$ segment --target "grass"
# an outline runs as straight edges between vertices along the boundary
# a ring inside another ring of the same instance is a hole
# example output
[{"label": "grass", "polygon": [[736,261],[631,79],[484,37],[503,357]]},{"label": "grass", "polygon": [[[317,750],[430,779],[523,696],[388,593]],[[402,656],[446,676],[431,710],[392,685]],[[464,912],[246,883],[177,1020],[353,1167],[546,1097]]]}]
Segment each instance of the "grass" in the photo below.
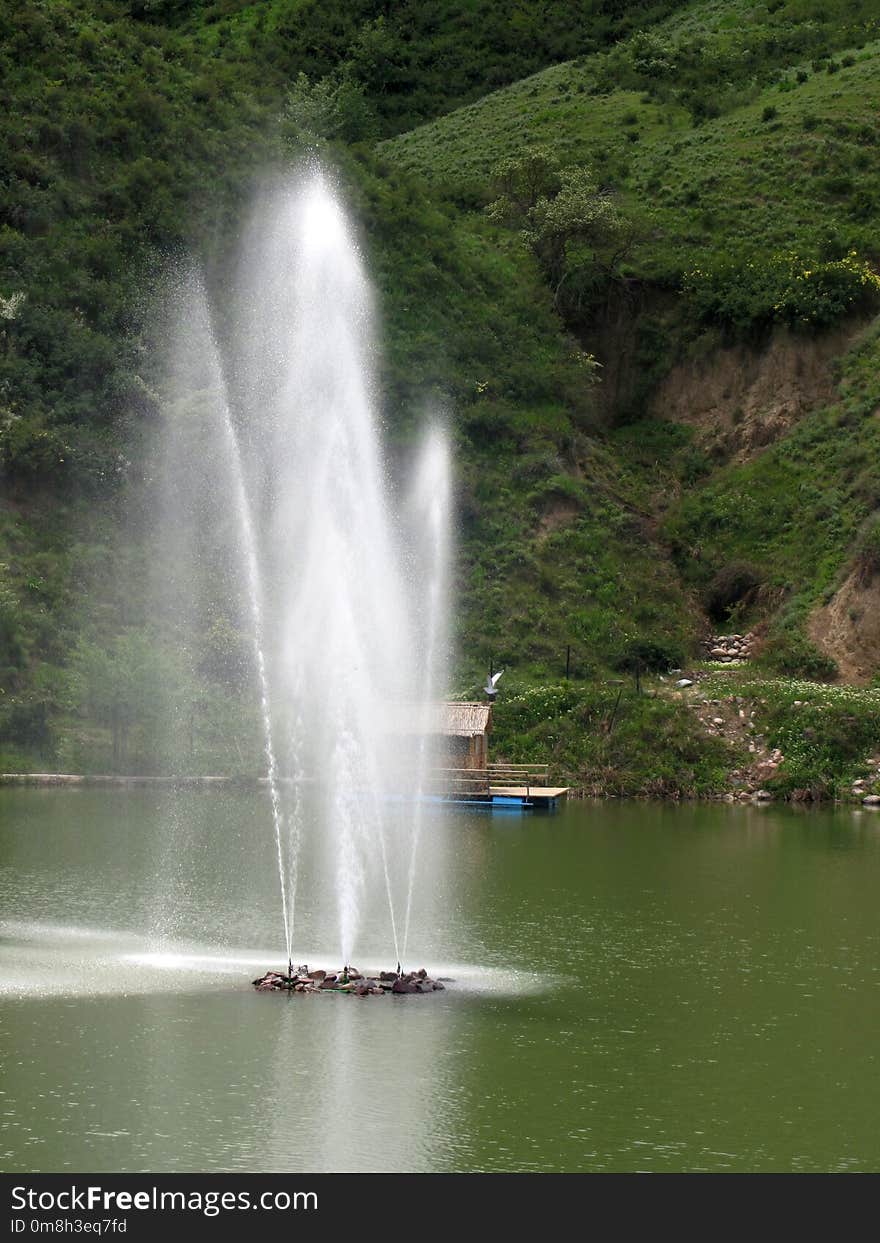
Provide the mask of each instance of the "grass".
[{"label": "grass", "polygon": [[590,795],[644,796],[674,798],[709,796],[727,788],[727,773],[736,761],[736,753],[718,739],[706,737],[683,703],[645,694],[636,694],[631,684],[555,682],[507,693],[495,707],[492,742],[493,756],[509,762],[550,762],[552,776]]},{"label": "grass", "polygon": [[[703,681],[700,688],[706,696],[720,698],[741,697],[757,707],[756,724],[771,746],[780,749],[785,757],[776,775],[766,786],[776,796],[796,801],[853,800],[852,783],[868,773],[866,760],[880,749],[880,689],[825,685],[811,681],[756,677],[752,672]],[[865,786],[865,793],[880,792],[872,786]]]}]

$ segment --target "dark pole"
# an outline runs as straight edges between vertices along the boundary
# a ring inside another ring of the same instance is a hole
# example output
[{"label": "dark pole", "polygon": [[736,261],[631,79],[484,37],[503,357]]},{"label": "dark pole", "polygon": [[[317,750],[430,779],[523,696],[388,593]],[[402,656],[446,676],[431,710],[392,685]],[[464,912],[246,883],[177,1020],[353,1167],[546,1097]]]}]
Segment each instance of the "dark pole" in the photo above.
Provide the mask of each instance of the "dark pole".
[{"label": "dark pole", "polygon": [[609,735],[612,733],[618,709],[621,699],[623,691],[623,686],[621,685],[619,689],[610,720],[608,726],[607,732]]},{"label": "dark pole", "polygon": [[566,652],[565,679],[568,680],[570,673],[570,663],[571,649],[570,645],[567,645]]},{"label": "dark pole", "polygon": [[635,677],[636,693],[640,695],[640,685],[641,663],[640,658],[636,658],[635,669]]}]

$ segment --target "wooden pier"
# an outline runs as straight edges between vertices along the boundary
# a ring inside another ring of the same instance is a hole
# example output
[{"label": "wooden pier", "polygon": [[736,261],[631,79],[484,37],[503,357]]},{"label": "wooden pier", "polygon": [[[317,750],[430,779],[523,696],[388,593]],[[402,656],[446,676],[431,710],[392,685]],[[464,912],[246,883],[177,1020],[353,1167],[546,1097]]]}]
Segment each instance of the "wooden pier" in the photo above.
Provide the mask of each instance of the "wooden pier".
[{"label": "wooden pier", "polygon": [[568,793],[568,787],[556,787],[547,785],[549,765],[513,765],[492,763],[481,769],[451,768],[437,768],[429,770],[424,786],[425,796],[433,801],[540,810],[553,810]]}]

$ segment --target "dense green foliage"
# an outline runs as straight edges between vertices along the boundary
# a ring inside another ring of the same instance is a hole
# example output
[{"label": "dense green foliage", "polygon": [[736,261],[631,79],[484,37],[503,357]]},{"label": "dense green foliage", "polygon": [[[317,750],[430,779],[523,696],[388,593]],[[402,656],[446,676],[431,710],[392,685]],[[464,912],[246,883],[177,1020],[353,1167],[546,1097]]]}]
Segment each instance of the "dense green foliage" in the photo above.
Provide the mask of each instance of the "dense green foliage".
[{"label": "dense green foliage", "polygon": [[520,0],[514,5],[502,0],[436,0],[428,5],[415,0],[402,0],[392,5],[378,0],[167,0],[141,0],[124,7],[156,28],[168,25],[189,36],[196,47],[220,55],[256,84],[268,74],[292,76],[293,69],[314,78],[332,75],[346,78],[362,90],[375,114],[377,127],[382,133],[399,132],[551,64],[599,50],[685,6],[684,0],[583,0],[574,7],[566,0]]},{"label": "dense green foliage", "polygon": [[746,332],[780,322],[799,330],[829,327],[855,311],[872,304],[880,287],[880,279],[868,263],[852,252],[842,259],[821,261],[810,266],[793,254],[749,258],[725,256],[707,269],[694,269],[684,275],[683,290],[690,303],[690,311],[699,320]]},{"label": "dense green foliage", "polygon": [[718,739],[707,739],[681,706],[655,694],[638,695],[630,685],[612,683],[581,686],[565,683],[550,683],[508,695],[495,714],[494,743],[511,763],[531,761],[536,754],[544,755],[555,772],[593,795],[633,795],[680,798],[717,793],[725,788],[727,772],[737,757]]},{"label": "dense green foliage", "polygon": [[[459,690],[472,694],[490,659],[511,669],[523,691],[498,709],[498,745],[510,759],[545,755],[587,788],[624,793],[706,793],[721,786],[726,758],[674,699],[625,694],[612,730],[606,727],[614,676],[686,664],[706,621],[764,626],[764,665],[780,675],[832,678],[836,668],[807,636],[807,619],[852,570],[866,582],[880,571],[876,517],[880,504],[880,336],[872,327],[841,365],[840,402],[811,412],[757,456],[728,462],[708,453],[694,430],[648,409],[658,381],[676,362],[738,339],[759,352],[778,324],[805,335],[868,318],[877,305],[880,153],[875,131],[880,29],[871,0],[593,0],[574,6],[562,0],[457,0],[389,5],[371,0],[25,0],[0,0],[0,21],[13,32],[0,51],[0,462],[0,761],[4,765],[250,771],[259,763],[245,687],[229,677],[242,636],[235,608],[204,621],[196,649],[181,658],[172,633],[155,622],[147,585],[154,475],[150,446],[160,422],[162,278],[190,253],[204,264],[219,304],[237,233],[259,174],[317,147],[335,168],[361,230],[382,310],[381,387],[394,467],[402,471],[424,406],[447,410],[457,454]],[[827,761],[810,751],[785,790],[805,788],[811,764],[827,791],[870,739],[870,724]],[[150,688],[159,680],[179,688],[170,735]],[[574,681],[557,687],[570,647]]]}]

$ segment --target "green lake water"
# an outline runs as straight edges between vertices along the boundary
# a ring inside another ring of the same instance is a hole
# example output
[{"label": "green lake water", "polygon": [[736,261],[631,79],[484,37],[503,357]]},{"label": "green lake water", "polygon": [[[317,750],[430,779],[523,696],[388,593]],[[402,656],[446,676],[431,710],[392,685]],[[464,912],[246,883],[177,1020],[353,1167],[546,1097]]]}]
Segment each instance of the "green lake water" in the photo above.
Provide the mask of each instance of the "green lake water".
[{"label": "green lake water", "polygon": [[[455,978],[445,992],[419,998],[257,995],[250,979],[282,961],[279,904],[265,801],[261,795],[225,792],[8,790],[0,792],[0,1092],[0,1167],[8,1171],[281,1171],[476,1170],[619,1171],[875,1170],[880,1167],[880,1075],[880,815],[866,812],[579,802],[547,816],[436,810],[426,817],[410,962]],[[337,966],[332,869],[307,855],[296,917],[297,942],[313,966]],[[393,967],[384,900],[366,902],[357,967]]]}]

